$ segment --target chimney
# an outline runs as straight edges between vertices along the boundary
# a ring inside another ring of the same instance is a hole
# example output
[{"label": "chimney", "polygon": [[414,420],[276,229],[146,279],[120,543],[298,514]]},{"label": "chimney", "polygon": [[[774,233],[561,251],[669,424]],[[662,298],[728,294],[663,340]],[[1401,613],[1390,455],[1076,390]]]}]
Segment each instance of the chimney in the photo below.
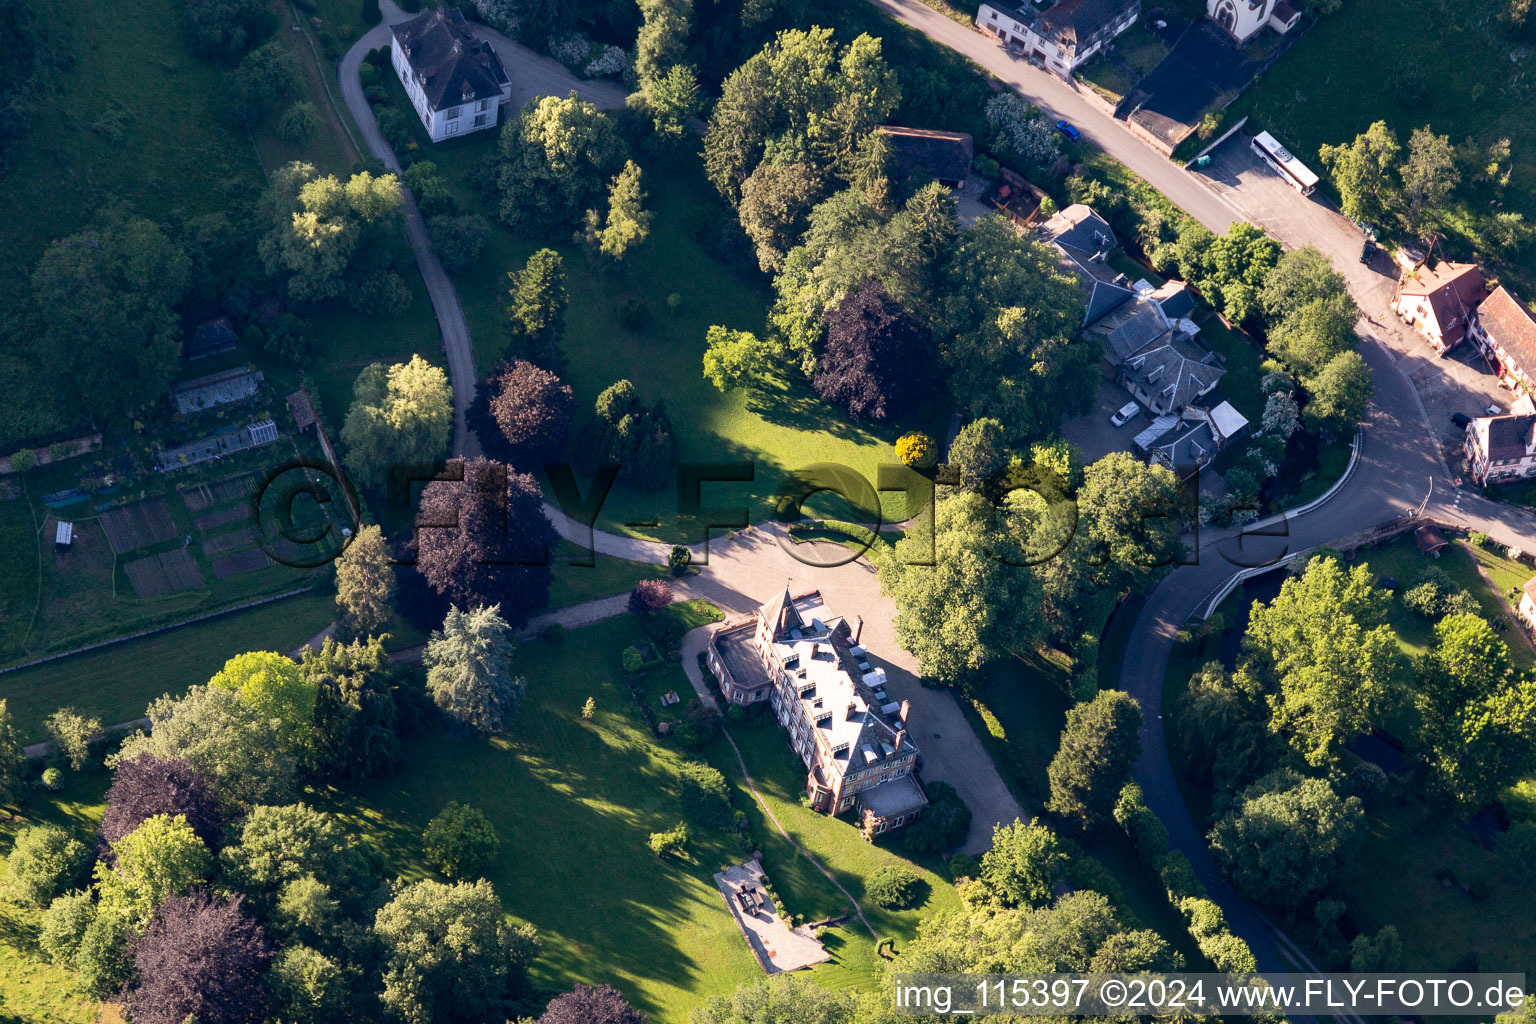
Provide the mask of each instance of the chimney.
[{"label": "chimney", "polygon": [[901,725],[903,733],[907,724],[910,711],[910,700],[902,700],[898,713],[898,718]]},{"label": "chimney", "polygon": [[847,705],[847,717],[851,719],[856,712],[859,704],[855,701],[850,701]]},{"label": "chimney", "polygon": [[901,755],[904,747],[907,730],[904,728],[898,731],[894,743],[893,757],[898,759]]},{"label": "chimney", "polygon": [[859,644],[862,631],[862,627],[863,623],[862,619],[862,615],[857,615],[857,625],[853,640],[854,645]]}]

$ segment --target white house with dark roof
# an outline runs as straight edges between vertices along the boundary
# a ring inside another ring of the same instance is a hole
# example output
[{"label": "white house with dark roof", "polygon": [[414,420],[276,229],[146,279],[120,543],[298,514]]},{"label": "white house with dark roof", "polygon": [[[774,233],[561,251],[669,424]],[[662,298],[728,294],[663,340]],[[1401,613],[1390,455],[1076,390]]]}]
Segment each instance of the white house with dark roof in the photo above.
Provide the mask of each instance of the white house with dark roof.
[{"label": "white house with dark roof", "polygon": [[814,809],[835,815],[857,807],[867,835],[877,835],[907,824],[920,815],[928,801],[915,775],[919,750],[907,731],[908,702],[891,700],[885,689],[885,670],[871,666],[867,651],[858,644],[859,632],[824,606],[819,590],[793,597],[787,588],[757,610],[755,615],[717,630],[712,636],[705,659],[729,703],[744,706],[767,701],[807,769],[806,793]]},{"label": "white house with dark roof", "polygon": [[981,3],[974,24],[1007,45],[1041,61],[1063,78],[1096,55],[1119,34],[1134,24],[1141,12],[1141,0],[1060,0],[1043,11],[1037,11],[1034,4]]},{"label": "white house with dark roof", "polygon": [[1521,398],[1512,414],[1474,418],[1466,427],[1464,453],[1474,481],[1481,486],[1536,476],[1536,414],[1529,398]]},{"label": "white house with dark roof", "polygon": [[459,10],[432,9],[392,26],[391,63],[432,141],[496,127],[500,105],[511,98],[511,81],[490,43],[476,37]]},{"label": "white house with dark roof", "polygon": [[1288,0],[1207,0],[1208,16],[1239,44],[1243,44],[1267,26],[1284,35],[1298,24],[1301,16],[1299,10]]}]

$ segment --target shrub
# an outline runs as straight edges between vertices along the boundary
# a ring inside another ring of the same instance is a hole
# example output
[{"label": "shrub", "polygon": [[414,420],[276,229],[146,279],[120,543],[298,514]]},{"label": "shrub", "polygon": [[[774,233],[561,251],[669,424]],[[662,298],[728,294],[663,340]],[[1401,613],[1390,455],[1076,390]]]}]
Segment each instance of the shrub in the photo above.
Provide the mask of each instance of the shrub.
[{"label": "shrub", "polygon": [[1130,839],[1138,854],[1147,863],[1152,864],[1169,850],[1169,836],[1166,828],[1156,814],[1146,806],[1140,787],[1133,782],[1125,786],[1114,809],[1114,818]]},{"label": "shrub", "polygon": [[716,828],[722,828],[730,825],[733,819],[726,782],[721,772],[709,765],[695,761],[684,761],[679,766],[680,804],[686,817],[700,824]]},{"label": "shrub", "polygon": [[366,60],[360,64],[358,73],[360,83],[365,86],[373,84],[379,81],[380,73],[378,66]]},{"label": "shrub", "polygon": [[1517,822],[1497,838],[1496,845],[1497,854],[1507,863],[1511,876],[1528,877],[1536,874],[1536,822]]},{"label": "shrub", "polygon": [[565,627],[559,623],[552,623],[543,631],[543,638],[552,643],[559,643],[563,642],[565,634]]},{"label": "shrub", "polygon": [[649,834],[649,848],[659,856],[665,856],[669,854],[681,855],[686,849],[689,839],[689,833],[686,823],[680,821],[673,829]]},{"label": "shrub", "polygon": [[279,127],[279,135],[291,145],[300,145],[312,139],[321,127],[320,115],[314,105],[306,100],[293,103],[283,117]]},{"label": "shrub", "polygon": [[1404,606],[1415,613],[1425,617],[1435,617],[1442,611],[1445,597],[1439,584],[1433,581],[1426,581],[1410,588],[1402,593],[1401,600]]},{"label": "shrub", "polygon": [[33,468],[35,464],[35,458],[34,449],[24,448],[13,453],[9,458],[14,472],[23,473]]},{"label": "shrub", "polygon": [[451,879],[463,879],[480,875],[499,853],[501,842],[488,818],[478,809],[456,802],[449,802],[423,831],[422,842],[425,860]]},{"label": "shrub", "polygon": [[904,867],[890,865],[878,869],[866,880],[865,893],[876,905],[886,909],[901,909],[910,906],[919,894],[921,880],[915,873]]},{"label": "shrub", "polygon": [[666,305],[669,315],[676,316],[680,314],[683,304],[683,297],[678,293],[670,293],[666,299]]},{"label": "shrub", "polygon": [[1479,548],[1488,548],[1490,541],[1489,536],[1485,533],[1473,531],[1468,534],[1467,540],[1473,545]]},{"label": "shrub", "polygon": [[[364,91],[365,98],[372,106],[388,106],[389,101],[387,91],[380,85],[367,85]],[[382,111],[376,113],[376,117],[382,116]]]},{"label": "shrub", "polygon": [[19,902],[39,907],[45,906],[79,877],[87,858],[87,848],[63,829],[51,823],[22,829],[17,835],[8,860],[11,871],[9,894]]},{"label": "shrub", "polygon": [[51,791],[59,791],[63,786],[64,776],[61,770],[56,767],[48,767],[42,774],[41,779],[44,786]]},{"label": "shrub", "polygon": [[691,552],[687,547],[680,545],[674,545],[669,553],[668,564],[670,570],[674,576],[680,576],[686,571],[691,563]]},{"label": "shrub", "polygon": [[975,169],[981,176],[990,180],[997,178],[1000,173],[1000,166],[996,160],[986,155],[979,155],[974,162]]},{"label": "shrub", "polygon": [[364,24],[371,25],[379,24],[382,20],[382,15],[380,7],[379,0],[363,0],[362,11],[362,20]]},{"label": "shrub", "polygon": [[678,726],[676,734],[680,743],[690,749],[697,749],[706,745],[714,738],[719,728],[719,714],[714,707],[705,705],[695,698],[690,701],[686,719]]},{"label": "shrub", "polygon": [[1160,878],[1171,901],[1177,903],[1186,899],[1203,897],[1206,892],[1196,876],[1186,855],[1181,850],[1171,850],[1158,859],[1156,866]]},{"label": "shrub", "polygon": [[428,226],[432,247],[439,257],[443,265],[450,273],[461,274],[469,270],[479,258],[490,235],[490,224],[484,217],[474,213],[455,216],[442,214],[429,218]]},{"label": "shrub", "polygon": [[630,674],[638,673],[643,665],[643,659],[638,649],[632,645],[625,648],[621,655],[621,663],[624,671]]},{"label": "shrub", "polygon": [[937,853],[959,846],[968,834],[973,814],[954,789],[944,782],[934,781],[926,786],[930,804],[917,819],[905,828],[901,841],[902,848],[912,853]]},{"label": "shrub", "polygon": [[628,299],[619,305],[617,315],[619,323],[624,327],[631,330],[641,330],[650,323],[651,315],[649,308],[640,299]]},{"label": "shrub", "polygon": [[673,595],[671,584],[663,579],[640,580],[635,586],[629,596],[627,606],[629,613],[640,616],[646,616],[664,610],[672,603]]},{"label": "shrub", "polygon": [[915,469],[926,469],[933,465],[938,454],[931,438],[922,432],[912,432],[902,436],[895,444],[895,453],[902,463]]},{"label": "shrub", "polygon": [[975,856],[960,854],[956,854],[948,860],[948,870],[951,878],[956,881],[977,877],[980,869],[980,862]]}]

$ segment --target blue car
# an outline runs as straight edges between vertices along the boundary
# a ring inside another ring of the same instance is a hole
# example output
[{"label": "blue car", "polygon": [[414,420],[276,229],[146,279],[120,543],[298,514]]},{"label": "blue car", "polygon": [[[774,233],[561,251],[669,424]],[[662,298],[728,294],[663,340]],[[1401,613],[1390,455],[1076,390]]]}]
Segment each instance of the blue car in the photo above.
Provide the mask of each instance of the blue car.
[{"label": "blue car", "polygon": [[1058,120],[1055,125],[1056,129],[1068,138],[1074,141],[1080,140],[1081,135],[1080,130],[1070,123],[1064,120]]}]

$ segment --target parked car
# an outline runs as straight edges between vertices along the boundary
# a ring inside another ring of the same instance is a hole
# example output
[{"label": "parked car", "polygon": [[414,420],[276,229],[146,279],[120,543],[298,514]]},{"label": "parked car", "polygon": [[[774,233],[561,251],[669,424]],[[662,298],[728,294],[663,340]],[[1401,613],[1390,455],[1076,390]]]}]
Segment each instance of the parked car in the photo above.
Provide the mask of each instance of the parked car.
[{"label": "parked car", "polygon": [[1064,120],[1058,120],[1055,125],[1056,129],[1062,134],[1073,141],[1078,141],[1081,137],[1080,130],[1070,123]]},{"label": "parked car", "polygon": [[1369,264],[1377,249],[1377,245],[1374,240],[1368,238],[1365,242],[1359,259],[1362,264]]},{"label": "parked car", "polygon": [[1451,415],[1452,422],[1459,428],[1465,428],[1471,423],[1471,418],[1465,414],[1457,412]]},{"label": "parked car", "polygon": [[1110,421],[1112,425],[1117,428],[1122,426],[1131,419],[1138,415],[1140,411],[1139,406],[1134,401],[1123,406],[1112,415]]},{"label": "parked car", "polygon": [[1501,415],[1502,410],[1501,406],[1494,404],[1490,404],[1486,409],[1487,414],[1491,416]]}]

